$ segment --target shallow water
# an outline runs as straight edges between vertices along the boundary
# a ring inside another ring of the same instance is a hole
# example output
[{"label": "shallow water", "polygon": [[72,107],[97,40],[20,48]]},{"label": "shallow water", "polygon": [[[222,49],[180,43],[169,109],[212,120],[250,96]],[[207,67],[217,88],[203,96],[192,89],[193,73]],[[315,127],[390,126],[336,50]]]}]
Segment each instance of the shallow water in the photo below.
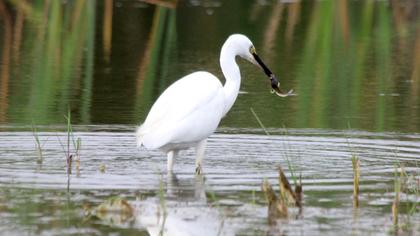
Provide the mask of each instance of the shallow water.
[{"label": "shallow water", "polygon": [[[392,230],[391,207],[394,196],[394,176],[396,163],[403,164],[408,176],[407,188],[401,196],[400,221],[404,224],[411,223],[410,232],[419,232],[420,213],[409,214],[409,209],[420,202],[418,194],[419,177],[420,135],[409,134],[305,129],[289,129],[286,136],[283,129],[270,129],[271,136],[264,135],[262,130],[220,129],[218,133],[210,137],[204,165],[204,174],[202,178],[194,175],[194,153],[190,150],[184,151],[176,161],[173,176],[166,173],[166,161],[163,153],[135,148],[134,126],[76,126],[74,136],[82,139],[80,168],[78,172],[74,161],[69,180],[66,171],[65,153],[58,139],[65,144],[66,132],[52,131],[39,133],[43,149],[44,159],[42,164],[36,162],[35,142],[32,133],[17,131],[0,133],[0,184],[1,188],[0,209],[1,219],[0,228],[2,232],[51,234],[60,233],[140,232],[154,234],[163,228],[169,235],[180,233],[215,235],[234,235],[275,234],[281,232],[292,235],[311,234],[335,234],[336,231],[380,235]],[[301,175],[304,193],[304,206],[302,216],[296,219],[297,209],[291,208],[291,217],[287,220],[280,220],[274,225],[267,224],[267,209],[261,187],[262,180],[267,179],[278,190],[277,167],[282,166],[290,180],[291,174],[287,167],[287,159],[291,162],[296,175]],[[126,220],[117,213],[102,217],[85,217],[86,206],[96,207],[107,199],[117,196],[125,198],[134,208],[134,216]],[[352,196],[352,169],[351,158],[353,154],[361,159],[360,207],[354,211]],[[159,193],[163,193],[167,216],[163,227],[163,211]],[[105,172],[100,171],[101,165],[105,165]]]}]

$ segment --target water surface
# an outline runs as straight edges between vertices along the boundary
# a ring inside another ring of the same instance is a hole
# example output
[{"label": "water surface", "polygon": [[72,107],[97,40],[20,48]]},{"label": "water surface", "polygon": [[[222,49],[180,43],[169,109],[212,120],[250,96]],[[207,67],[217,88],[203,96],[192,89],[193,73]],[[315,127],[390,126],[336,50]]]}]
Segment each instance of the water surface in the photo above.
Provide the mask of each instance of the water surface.
[{"label": "water surface", "polygon": [[[174,174],[166,174],[166,158],[161,152],[136,149],[131,126],[80,126],[75,128],[85,130],[73,134],[83,140],[79,171],[73,162],[72,174],[67,175],[65,153],[60,143],[66,139],[66,132],[39,132],[44,154],[44,162],[37,163],[37,154],[34,148],[34,138],[31,132],[1,132],[0,181],[2,196],[2,232],[35,232],[45,234],[57,232],[74,233],[115,231],[121,233],[128,231],[154,234],[163,228],[170,235],[180,233],[216,235],[219,230],[222,235],[279,233],[294,234],[333,234],[338,231],[378,235],[392,232],[391,205],[394,199],[395,168],[397,163],[404,163],[404,169],[408,176],[405,189],[401,196],[400,218],[403,224],[411,224],[411,232],[419,231],[420,214],[408,212],[420,202],[418,195],[418,185],[420,145],[420,136],[391,133],[373,133],[369,132],[304,129],[289,130],[286,136],[283,130],[270,129],[271,135],[262,134],[262,130],[223,130],[210,137],[204,165],[204,176],[194,176],[194,153],[190,150],[183,152],[175,162]],[[267,224],[267,208],[260,185],[265,178],[278,189],[278,166],[283,166],[290,179],[291,173],[287,168],[287,159],[295,169],[294,175],[301,174],[304,193],[303,216],[296,219],[297,209],[292,207],[290,220],[281,220],[275,225]],[[86,216],[87,209],[97,206],[111,197],[123,197],[134,207],[134,216],[127,219],[117,213],[99,219]],[[354,210],[352,196],[353,188],[352,155],[356,155],[361,159],[360,207]],[[163,217],[163,208],[168,213],[163,225]],[[160,194],[163,190],[164,208]],[[104,165],[105,171],[100,169]]]}]

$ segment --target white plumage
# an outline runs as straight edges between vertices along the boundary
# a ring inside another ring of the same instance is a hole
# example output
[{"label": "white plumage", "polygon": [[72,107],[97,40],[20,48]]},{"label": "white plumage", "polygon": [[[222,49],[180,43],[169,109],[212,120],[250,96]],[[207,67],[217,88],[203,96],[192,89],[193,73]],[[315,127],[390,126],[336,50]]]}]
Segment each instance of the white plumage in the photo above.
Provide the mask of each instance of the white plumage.
[{"label": "white plumage", "polygon": [[221,68],[226,80],[224,85],[213,75],[207,72],[201,71],[190,74],[180,79],[167,88],[160,96],[152,107],[145,121],[137,130],[137,142],[138,146],[143,146],[148,149],[159,149],[167,153],[168,160],[167,165],[168,171],[172,171],[173,167],[173,160],[179,150],[185,149],[191,147],[196,147],[197,154],[196,163],[196,172],[201,173],[201,164],[204,154],[207,137],[215,131],[221,120],[234,104],[239,91],[241,78],[239,68],[235,60],[237,55],[248,60],[253,63],[262,67],[267,75],[274,78],[274,75],[269,71],[256,54],[252,43],[245,35],[235,34],[229,37],[224,44],[221,50],[220,60]]},{"label": "white plumage", "polygon": [[174,83],[166,89],[153,105],[145,121],[139,128],[137,134],[138,140],[138,144],[144,146],[149,149],[161,149],[167,151],[173,149],[184,149],[208,137],[217,127],[221,119],[225,102],[223,90],[223,86],[217,78],[211,74],[206,72],[195,72],[184,77]]}]

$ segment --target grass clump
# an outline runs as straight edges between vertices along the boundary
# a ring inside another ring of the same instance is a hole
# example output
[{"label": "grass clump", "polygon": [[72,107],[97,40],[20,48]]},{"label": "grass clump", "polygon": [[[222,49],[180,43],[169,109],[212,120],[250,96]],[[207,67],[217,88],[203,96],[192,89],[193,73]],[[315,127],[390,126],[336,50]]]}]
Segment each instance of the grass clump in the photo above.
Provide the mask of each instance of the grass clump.
[{"label": "grass clump", "polygon": [[[279,189],[280,192],[278,197],[270,184],[267,180],[263,181],[262,187],[262,191],[265,193],[266,199],[268,202],[268,218],[270,223],[274,223],[276,218],[288,218],[288,206],[292,204],[299,208],[299,216],[302,212],[302,198],[303,190],[301,182],[301,178],[297,181],[296,175],[294,173],[294,169],[289,159],[288,155],[286,155],[286,159],[289,171],[293,180],[294,186],[295,184],[295,189],[293,190],[287,178],[284,173],[283,169],[279,166],[279,175],[278,179],[280,188]],[[250,110],[260,126],[264,131],[266,135],[270,135],[263,123],[254,110],[251,107]],[[287,130],[286,129],[285,135],[287,135]]]},{"label": "grass clump", "polygon": [[262,190],[265,194],[268,205],[268,218],[270,223],[274,223],[277,218],[288,218],[288,208],[291,204],[299,208],[299,214],[303,213],[302,212],[302,186],[300,182],[296,185],[294,191],[290,184],[281,167],[279,167],[279,175],[278,179],[280,188],[279,189],[279,195],[276,194],[271,185],[267,180],[264,180],[262,186]]},{"label": "grass clump", "polygon": [[[58,136],[57,135],[58,141],[59,141],[65,155],[66,159],[67,173],[71,174],[73,159],[77,160],[76,161],[76,168],[78,173],[80,169],[80,154],[82,143],[80,136],[76,139],[74,136],[73,128],[71,122],[71,114],[70,109],[68,109],[68,113],[65,117],[66,121],[66,135],[67,139],[65,144],[63,144]],[[72,145],[73,145],[73,147],[74,151],[70,150]]]}]

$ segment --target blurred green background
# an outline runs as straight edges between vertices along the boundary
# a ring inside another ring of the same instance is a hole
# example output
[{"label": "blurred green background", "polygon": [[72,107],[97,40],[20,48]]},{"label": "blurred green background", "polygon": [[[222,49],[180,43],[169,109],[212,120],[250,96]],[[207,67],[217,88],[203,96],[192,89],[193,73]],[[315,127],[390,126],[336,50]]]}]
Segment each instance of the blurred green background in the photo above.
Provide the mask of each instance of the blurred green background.
[{"label": "blurred green background", "polygon": [[171,0],[126,1],[108,0],[101,1],[87,0],[63,1],[33,0],[0,0],[0,128],[31,124],[64,124],[69,106],[72,113],[73,123],[82,125],[99,124],[141,124],[158,95],[174,81],[193,71],[205,70],[215,74],[224,82],[218,62],[220,49],[225,39],[232,33],[243,33],[252,40],[260,56],[279,78],[284,90],[294,89],[298,96],[281,98],[270,93],[268,80],[258,68],[238,58],[242,76],[241,93],[232,110],[221,123],[221,127],[244,128],[259,127],[250,110],[252,106],[266,127],[341,129],[352,128],[373,131],[420,132],[420,21],[419,12],[420,2],[416,0],[362,1],[338,0],[312,1],[254,1],[232,0],[225,1]]}]

